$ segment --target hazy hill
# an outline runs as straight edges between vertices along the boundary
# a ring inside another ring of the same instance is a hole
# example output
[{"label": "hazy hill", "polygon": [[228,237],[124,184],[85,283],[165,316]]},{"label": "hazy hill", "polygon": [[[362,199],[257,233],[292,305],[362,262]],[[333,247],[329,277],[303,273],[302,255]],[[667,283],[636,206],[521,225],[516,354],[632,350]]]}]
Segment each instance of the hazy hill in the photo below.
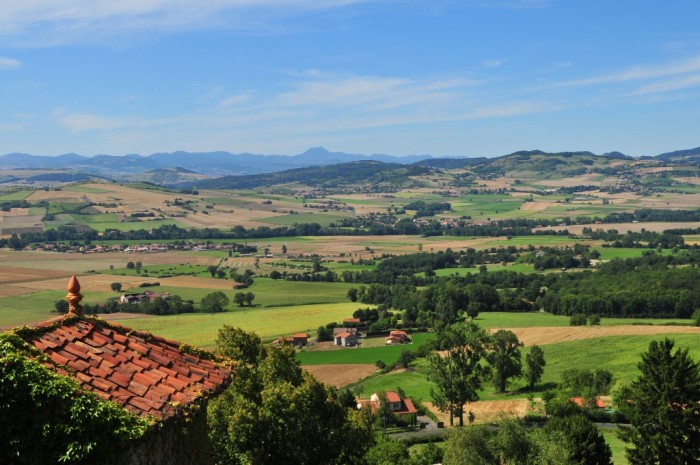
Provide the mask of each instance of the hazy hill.
[{"label": "hazy hill", "polygon": [[194,184],[197,188],[206,189],[245,189],[290,184],[300,184],[311,187],[334,187],[355,184],[370,184],[374,186],[399,185],[403,187],[419,185],[409,177],[429,173],[430,168],[413,165],[409,166],[393,163],[384,163],[376,161],[357,161],[348,163],[292,169],[279,172],[244,176],[228,176],[200,181]]},{"label": "hazy hill", "polygon": [[294,156],[252,154],[248,153],[236,154],[222,151],[216,152],[187,152],[157,153],[146,156],[131,154],[122,156],[98,155],[87,157],[75,154],[66,154],[54,157],[16,153],[0,156],[0,169],[72,169],[92,173],[97,173],[114,177],[144,173],[149,171],[179,167],[210,176],[255,174],[273,172],[305,167],[329,165],[359,161],[379,161],[388,163],[409,164],[432,157],[427,155],[400,157],[394,157],[380,154],[370,155],[351,154],[340,152],[331,152],[321,147],[316,147]]},{"label": "hazy hill", "polygon": [[688,162],[695,163],[700,162],[700,147],[686,150],[680,150],[661,154],[656,156],[657,159],[668,162],[670,161],[681,162]]}]

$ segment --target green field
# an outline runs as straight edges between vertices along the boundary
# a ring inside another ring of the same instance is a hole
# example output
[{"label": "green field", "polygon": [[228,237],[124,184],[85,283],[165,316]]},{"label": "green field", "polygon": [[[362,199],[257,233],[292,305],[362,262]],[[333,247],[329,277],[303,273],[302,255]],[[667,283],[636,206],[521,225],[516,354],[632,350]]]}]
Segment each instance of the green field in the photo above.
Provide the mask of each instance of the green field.
[{"label": "green field", "polygon": [[[492,264],[486,265],[488,271],[509,271],[523,273],[531,273],[535,272],[533,265],[525,264],[517,264],[511,263],[506,265],[500,264]],[[447,268],[435,270],[435,275],[440,277],[451,276],[464,276],[470,274],[474,274],[479,272],[479,267],[472,267],[470,268]],[[420,274],[424,276],[424,273]]]},{"label": "green field", "polygon": [[[17,326],[32,323],[38,323],[59,316],[57,313],[53,312],[55,301],[65,298],[66,291],[44,291],[24,295],[4,297],[0,298],[0,326]],[[95,292],[91,292],[86,297],[84,303],[94,304],[103,302],[109,297],[113,297],[115,293]]]},{"label": "green field", "polygon": [[[494,328],[515,328],[538,327],[558,327],[569,326],[569,316],[555,315],[542,312],[527,312],[523,313],[505,312],[483,312],[478,315],[475,321],[482,327],[489,329]],[[691,319],[654,319],[632,318],[611,318],[603,317],[601,320],[601,325],[621,325],[642,324],[665,325],[677,324],[680,325],[691,325]]]},{"label": "green field", "polygon": [[309,223],[317,223],[323,226],[328,226],[333,223],[350,216],[349,214],[345,215],[330,213],[319,212],[317,213],[305,213],[259,218],[255,221],[277,225],[289,225]]},{"label": "green field", "polygon": [[[183,275],[205,277],[211,277],[211,274],[207,271],[207,267],[203,265],[180,264],[182,265],[153,265],[143,266],[139,272],[135,269],[124,268],[109,270],[103,270],[102,273],[118,276],[140,276],[144,278],[161,278]],[[135,262],[139,262],[139,255],[130,257],[130,261]],[[221,255],[220,250],[217,255]]]},{"label": "green field", "polygon": [[339,365],[352,364],[374,364],[376,361],[381,360],[390,365],[396,362],[401,351],[406,349],[414,351],[423,343],[434,338],[434,335],[429,333],[411,334],[413,342],[410,344],[391,346],[381,345],[377,347],[367,348],[356,348],[340,350],[320,351],[306,351],[299,353],[297,358],[304,365],[310,365],[335,364]]},{"label": "green field", "polygon": [[110,190],[106,189],[78,184],[67,186],[62,189],[67,191],[83,193],[104,193],[111,192]]},{"label": "green field", "polygon": [[246,308],[222,313],[208,314],[185,314],[172,316],[152,317],[122,321],[124,325],[139,330],[152,332],[157,335],[209,349],[213,348],[218,330],[224,325],[238,326],[248,331],[253,331],[265,341],[269,341],[277,337],[305,331],[311,336],[315,336],[316,329],[320,326],[333,321],[341,321],[351,315],[358,305],[351,303],[335,303],[335,304],[301,305],[263,309],[259,308]]},{"label": "green field", "polygon": [[[632,381],[638,374],[637,365],[651,341],[663,339],[664,335],[654,336],[620,336],[589,339],[542,346],[547,364],[540,386],[551,387],[560,382],[562,373],[568,369],[575,368],[592,370],[597,369],[609,370],[614,376],[613,383],[617,380]],[[430,400],[430,391],[431,383],[427,379],[427,363],[423,360],[414,361],[414,371],[404,371],[371,377],[356,384],[352,387],[366,393],[384,390],[392,390],[399,386],[410,396],[419,400]],[[494,400],[516,398],[527,398],[528,392],[524,389],[525,383],[521,380],[516,380],[509,384],[509,392],[505,395],[496,393],[490,384],[479,396],[484,400]],[[667,336],[676,341],[676,347],[688,348],[690,356],[700,361],[700,341],[696,335],[688,334],[671,334]],[[527,352],[527,346],[522,352],[523,360]],[[316,359],[317,364],[325,363]],[[372,359],[367,354],[364,359]]]},{"label": "green field", "polygon": [[[71,214],[72,221],[67,222],[70,224],[84,224],[99,232],[103,232],[108,229],[115,229],[125,231],[143,230],[148,230],[165,225],[175,225],[181,228],[188,228],[182,223],[173,219],[154,219],[145,221],[123,222],[117,222],[115,214],[83,215]],[[67,224],[64,220],[62,224]]]},{"label": "green field", "polygon": [[623,259],[641,257],[643,252],[651,250],[660,255],[671,255],[672,250],[668,249],[662,249],[660,253],[656,249],[640,248],[623,248],[601,247],[597,247],[593,250],[600,252],[600,259],[605,260],[610,260],[615,258],[619,258]]},{"label": "green field", "polygon": [[612,453],[612,459],[614,465],[626,465],[629,463],[626,458],[625,453],[625,448],[626,444],[617,436],[617,430],[607,429],[602,429],[600,430],[604,437],[606,442],[610,446]]},{"label": "green field", "polygon": [[4,191],[0,192],[0,202],[9,201],[24,200],[35,191],[31,190],[17,190],[19,191],[10,192]]}]

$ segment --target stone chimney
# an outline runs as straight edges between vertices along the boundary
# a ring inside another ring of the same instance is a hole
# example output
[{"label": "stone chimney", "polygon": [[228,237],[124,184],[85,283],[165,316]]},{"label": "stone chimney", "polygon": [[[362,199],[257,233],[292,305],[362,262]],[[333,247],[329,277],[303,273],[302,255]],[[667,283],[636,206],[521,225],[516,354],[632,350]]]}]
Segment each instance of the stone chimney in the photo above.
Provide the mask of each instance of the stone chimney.
[{"label": "stone chimney", "polygon": [[83,311],[82,307],[80,303],[83,297],[80,293],[81,286],[77,279],[75,275],[73,275],[70,280],[68,284],[67,289],[68,293],[65,298],[69,305],[68,316],[83,316]]}]

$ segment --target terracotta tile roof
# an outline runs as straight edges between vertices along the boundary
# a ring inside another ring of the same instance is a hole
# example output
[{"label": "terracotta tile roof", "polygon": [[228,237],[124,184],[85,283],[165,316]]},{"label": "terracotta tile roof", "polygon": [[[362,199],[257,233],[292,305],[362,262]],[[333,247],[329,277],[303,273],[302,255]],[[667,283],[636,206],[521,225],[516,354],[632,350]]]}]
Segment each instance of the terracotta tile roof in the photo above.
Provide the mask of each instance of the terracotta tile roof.
[{"label": "terracotta tile roof", "polygon": [[[585,398],[579,397],[574,397],[570,399],[570,400],[580,407],[586,407],[588,406],[588,402]],[[601,399],[597,398],[595,398],[594,403],[596,408],[605,408],[605,406]]]},{"label": "terracotta tile roof", "polygon": [[387,391],[386,394],[386,398],[387,402],[393,403],[397,403],[401,402],[401,398],[396,391]]},{"label": "terracotta tile roof", "polygon": [[116,325],[108,325],[99,319],[67,318],[61,323],[44,323],[46,331],[38,331],[36,335],[27,337],[27,341],[49,356],[51,362],[46,364],[58,372],[73,377],[86,389],[94,392],[104,398],[118,403],[139,416],[151,415],[159,419],[164,419],[179,413],[177,406],[191,403],[200,397],[215,393],[227,385],[231,372],[229,368],[181,350],[179,343],[156,336],[138,332]]},{"label": "terracotta tile roof", "polygon": [[350,337],[354,335],[354,333],[347,332],[343,332],[334,335],[335,338],[346,338]]}]

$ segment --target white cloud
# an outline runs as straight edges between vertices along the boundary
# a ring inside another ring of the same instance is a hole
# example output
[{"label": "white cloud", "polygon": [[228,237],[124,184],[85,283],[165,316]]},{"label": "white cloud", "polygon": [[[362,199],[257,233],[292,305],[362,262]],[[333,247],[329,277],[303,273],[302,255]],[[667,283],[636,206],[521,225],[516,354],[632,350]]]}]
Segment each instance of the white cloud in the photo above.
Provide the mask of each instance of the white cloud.
[{"label": "white cloud", "polygon": [[337,8],[376,0],[201,0],[197,1],[183,0],[24,0],[4,2],[0,19],[0,35],[22,38],[22,44],[45,46],[87,39],[91,36],[93,40],[101,36],[118,33],[143,31],[156,32],[184,30],[194,30],[202,28],[219,28],[249,30],[265,29],[269,26],[268,20],[304,12]]},{"label": "white cloud", "polygon": [[0,70],[7,69],[15,69],[20,67],[22,63],[18,60],[6,57],[4,57],[0,56]]},{"label": "white cloud", "polygon": [[592,86],[602,84],[620,83],[661,78],[685,74],[700,71],[700,55],[698,55],[683,61],[672,63],[638,66],[614,73],[586,78],[555,83],[547,87],[571,87]]},{"label": "white cloud", "polygon": [[497,68],[501,66],[510,60],[510,58],[507,58],[503,59],[497,59],[486,61],[483,65],[484,68],[489,69]]},{"label": "white cloud", "polygon": [[93,114],[65,114],[62,109],[57,109],[51,114],[56,118],[60,125],[68,129],[73,134],[96,130],[110,130],[122,126],[126,123],[123,119],[107,117]]},{"label": "white cloud", "polygon": [[237,106],[244,103],[249,101],[251,98],[249,94],[238,94],[236,95],[232,95],[226,98],[219,103],[219,106],[223,108]]},{"label": "white cloud", "polygon": [[633,95],[645,95],[663,93],[676,91],[700,86],[700,74],[696,74],[677,79],[673,79],[655,83],[640,87],[640,88],[633,92]]}]

